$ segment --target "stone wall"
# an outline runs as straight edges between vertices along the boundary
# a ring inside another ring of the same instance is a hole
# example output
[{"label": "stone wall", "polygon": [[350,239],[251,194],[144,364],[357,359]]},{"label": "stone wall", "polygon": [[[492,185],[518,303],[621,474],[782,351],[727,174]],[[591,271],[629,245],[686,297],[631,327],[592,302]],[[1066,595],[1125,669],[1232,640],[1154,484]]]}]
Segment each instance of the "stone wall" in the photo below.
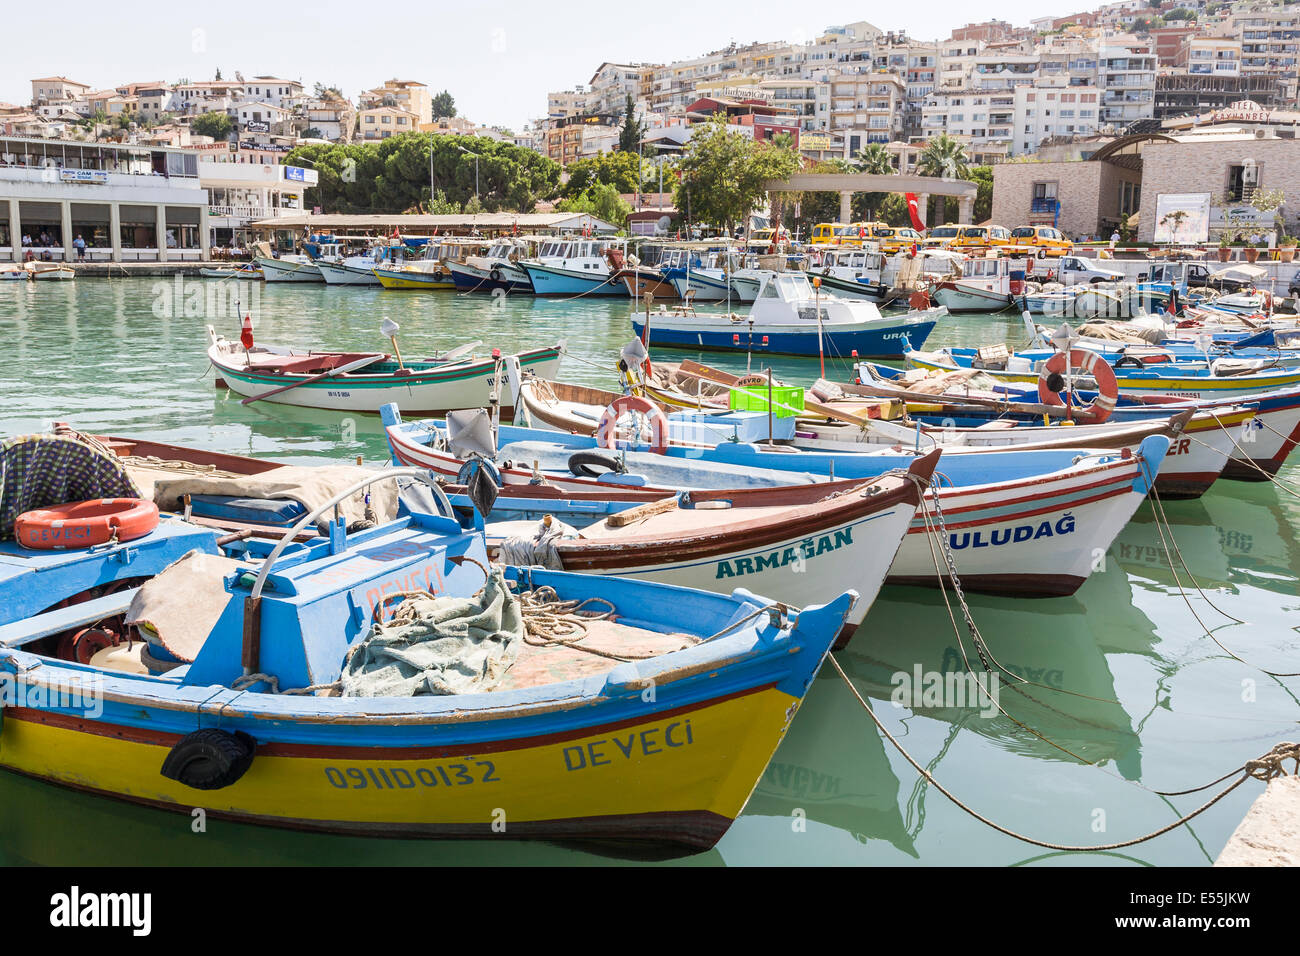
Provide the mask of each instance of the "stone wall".
[{"label": "stone wall", "polygon": [[1035,162],[997,164],[993,167],[994,187],[991,218],[994,223],[1010,228],[1028,224],[1034,183],[1055,181],[1061,206],[1058,227],[1070,238],[1097,234],[1102,205],[1106,201],[1105,186],[1111,165],[1103,162],[1080,161],[1043,163]]}]

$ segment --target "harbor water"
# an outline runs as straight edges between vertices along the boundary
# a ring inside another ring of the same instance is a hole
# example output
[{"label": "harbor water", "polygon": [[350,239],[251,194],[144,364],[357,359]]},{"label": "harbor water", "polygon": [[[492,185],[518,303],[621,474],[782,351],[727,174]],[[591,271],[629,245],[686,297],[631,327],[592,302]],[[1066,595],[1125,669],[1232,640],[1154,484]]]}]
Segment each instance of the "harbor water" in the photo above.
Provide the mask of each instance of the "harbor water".
[{"label": "harbor water", "polygon": [[[1270,671],[1293,671],[1299,656],[1300,498],[1276,484],[1219,481],[1202,500],[1165,504],[1169,528],[1188,571],[1223,614],[1196,593],[1179,561],[1176,581],[1151,504],[1144,504],[1077,595],[1052,600],[970,596],[971,610],[994,658],[1031,684],[999,687],[1004,715],[989,716],[984,707],[898,706],[890,699],[902,675],[963,671],[963,653],[980,668],[970,636],[934,589],[886,588],[838,662],[896,739],[941,782],[975,810],[1022,833],[1058,844],[1104,845],[1158,829],[1197,807],[1219,789],[1173,798],[1155,793],[1201,786],[1295,735],[1300,709],[1300,678],[1275,678],[1233,657],[1204,634],[1197,615],[1234,654]],[[617,352],[630,339],[629,300],[559,301],[307,285],[259,285],[142,278],[83,279],[73,282],[0,284],[0,437],[42,431],[62,420],[83,431],[128,436],[302,463],[388,459],[377,418],[244,404],[215,385],[206,357],[207,326],[237,338],[240,311],[252,311],[258,340],[270,344],[363,352],[390,348],[378,329],[384,317],[398,322],[403,356],[414,359],[473,340],[510,352],[566,340],[563,380],[615,389]],[[927,785],[878,731],[838,674],[826,666],[740,818],[712,852],[662,861],[667,864],[1021,865],[1209,865],[1263,786],[1250,781],[1184,828],[1120,853],[1069,854],[1036,848],[988,829]],[[611,849],[498,840],[455,842],[366,839],[306,834],[209,820],[204,833],[194,833],[191,819],[0,773],[0,865],[29,864],[601,864],[625,860]],[[943,319],[927,346],[1025,341],[1020,318],[966,316]],[[736,371],[765,368],[764,357],[657,351],[652,356],[669,362],[688,357]],[[819,375],[817,359],[772,358],[776,375],[807,384]],[[848,358],[830,357],[826,379],[851,377]],[[1300,490],[1300,468],[1285,467],[1279,481]]]}]

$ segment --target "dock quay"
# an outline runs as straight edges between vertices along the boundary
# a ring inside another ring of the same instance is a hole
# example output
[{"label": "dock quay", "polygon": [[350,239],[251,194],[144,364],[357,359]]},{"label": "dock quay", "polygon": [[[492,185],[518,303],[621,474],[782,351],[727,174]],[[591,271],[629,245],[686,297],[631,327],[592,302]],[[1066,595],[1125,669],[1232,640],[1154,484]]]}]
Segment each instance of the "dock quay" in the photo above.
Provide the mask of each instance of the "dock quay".
[{"label": "dock quay", "polygon": [[1215,867],[1244,866],[1289,867],[1300,866],[1300,777],[1290,775],[1276,777],[1268,783],[1266,790],[1259,796],[1232,835],[1215,862]]}]

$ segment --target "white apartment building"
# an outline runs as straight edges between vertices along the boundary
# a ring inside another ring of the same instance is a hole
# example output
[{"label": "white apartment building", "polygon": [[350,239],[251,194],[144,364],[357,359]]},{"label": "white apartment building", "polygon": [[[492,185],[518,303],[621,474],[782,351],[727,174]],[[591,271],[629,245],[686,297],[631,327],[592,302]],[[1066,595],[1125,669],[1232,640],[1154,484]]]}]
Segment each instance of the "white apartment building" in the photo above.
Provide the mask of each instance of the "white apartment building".
[{"label": "white apartment building", "polygon": [[397,134],[416,131],[420,124],[420,117],[411,111],[392,106],[377,106],[359,111],[359,138],[366,141],[379,140]]},{"label": "white apartment building", "polygon": [[69,101],[79,99],[92,89],[89,85],[80,83],[61,76],[34,79],[30,80],[32,89],[32,105],[39,105],[47,103]]},{"label": "white apartment building", "polygon": [[906,98],[906,85],[900,75],[889,73],[838,73],[830,76],[823,85],[828,102],[826,127],[830,132],[843,134],[850,154],[857,152],[849,141],[852,134],[856,134],[859,141],[858,148],[869,143],[886,143],[901,138],[904,132],[904,102]]},{"label": "white apartment building", "polygon": [[359,103],[362,114],[362,134],[366,129],[365,112],[380,107],[393,107],[405,112],[412,114],[416,117],[416,125],[431,123],[433,119],[432,112],[432,97],[427,86],[417,81],[401,80],[394,78],[375,88],[361,93]]},{"label": "white apartment building", "polygon": [[1122,127],[1140,119],[1148,119],[1153,116],[1156,67],[1157,60],[1152,43],[1129,38],[1127,42],[1115,42],[1118,38],[1110,38],[1102,41],[1097,58],[1096,86],[1102,91],[1101,115],[1102,123]]},{"label": "white apartment building", "polygon": [[1035,152],[1043,141],[1055,137],[1069,137],[1095,134],[1100,124],[1100,109],[1101,91],[1093,86],[1038,86],[1034,87],[1020,87],[1015,90],[1012,122],[1013,143],[1010,155],[1015,156]]},{"label": "white apartment building", "polygon": [[649,92],[652,72],[655,68],[645,64],[621,64],[605,62],[600,65],[588,83],[587,113],[611,115],[625,113],[627,97],[631,96],[634,102],[644,99]]},{"label": "white apartment building", "polygon": [[245,99],[246,93],[242,83],[221,80],[178,83],[173,87],[166,111],[177,114],[193,116],[209,112],[225,112],[230,113],[236,104]]},{"label": "white apartment building", "polygon": [[302,82],[267,76],[259,76],[245,82],[245,95],[249,100],[262,102],[291,111],[305,102],[304,88]]},{"label": "white apartment building", "polygon": [[1186,68],[1189,74],[1201,76],[1227,76],[1236,77],[1241,75],[1242,40],[1235,38],[1193,35],[1184,39],[1176,61],[1177,65]]},{"label": "white apartment building", "polygon": [[1238,9],[1231,18],[1230,25],[1242,43],[1241,56],[1241,69],[1243,74],[1267,74],[1276,76],[1283,80],[1287,98],[1294,101],[1297,95],[1297,80],[1300,67],[1300,8],[1292,2],[1282,7],[1263,5]]}]

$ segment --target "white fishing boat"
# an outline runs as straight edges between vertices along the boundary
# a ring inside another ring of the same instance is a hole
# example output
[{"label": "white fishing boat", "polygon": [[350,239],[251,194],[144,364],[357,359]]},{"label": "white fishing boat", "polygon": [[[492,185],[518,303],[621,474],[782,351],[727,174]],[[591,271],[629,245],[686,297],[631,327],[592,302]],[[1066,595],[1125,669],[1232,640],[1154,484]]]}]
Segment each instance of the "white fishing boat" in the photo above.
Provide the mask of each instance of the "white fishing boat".
[{"label": "white fishing boat", "polygon": [[873,303],[860,299],[847,299],[815,290],[804,273],[770,273],[748,314],[696,312],[692,307],[632,315],[633,328],[640,337],[648,322],[648,343],[653,346],[746,351],[815,356],[902,356],[903,338],[928,337],[938,319],[947,313],[943,308],[914,311],[902,316],[883,316]]},{"label": "white fishing boat", "polygon": [[254,279],[262,279],[263,275],[259,267],[250,263],[242,266],[238,266],[203,268],[199,269],[199,274],[202,278],[221,279],[233,279],[237,278]]},{"label": "white fishing boat", "polygon": [[1012,260],[998,256],[967,258],[961,263],[961,278],[941,280],[932,287],[930,294],[933,300],[953,313],[988,312],[1001,312],[1011,305],[1013,294],[1022,290],[1012,288]]},{"label": "white fishing boat", "polygon": [[70,281],[76,279],[76,270],[71,264],[50,262],[31,262],[26,265],[33,281]]},{"label": "white fishing boat", "polygon": [[473,292],[490,292],[496,290],[532,292],[532,287],[527,272],[517,263],[534,255],[543,238],[539,237],[505,237],[494,241],[488,249],[480,253],[466,255],[463,261],[450,260],[445,263],[458,290]]},{"label": "white fishing boat", "polygon": [[820,277],[824,289],[848,298],[861,298],[880,304],[886,303],[892,299],[891,288],[884,280],[887,259],[884,254],[874,250],[847,247],[835,249],[829,249],[822,253],[820,265],[809,267],[809,277]]},{"label": "white fishing boat", "polygon": [[[263,400],[277,404],[349,412],[377,413],[383,404],[399,401],[408,407],[424,409],[423,414],[441,414],[449,410],[488,405],[498,384],[499,357],[474,354],[481,342],[470,343],[442,354],[416,360],[403,360],[400,354],[323,352],[254,344],[249,349],[240,341],[230,341],[218,335],[210,325],[208,356],[219,377],[219,384],[244,397],[246,404]],[[549,378],[557,374],[565,343],[518,353],[519,364]]]},{"label": "white fishing boat", "polygon": [[556,239],[542,244],[535,259],[520,260],[519,265],[527,274],[536,296],[586,296],[627,298],[627,287],[616,276],[625,262],[626,240],[614,238],[578,238],[574,239]]},{"label": "white fishing boat", "polygon": [[284,254],[279,257],[259,256],[254,259],[254,263],[261,271],[266,282],[324,283],[325,280],[320,270],[311,258],[303,254]]}]

